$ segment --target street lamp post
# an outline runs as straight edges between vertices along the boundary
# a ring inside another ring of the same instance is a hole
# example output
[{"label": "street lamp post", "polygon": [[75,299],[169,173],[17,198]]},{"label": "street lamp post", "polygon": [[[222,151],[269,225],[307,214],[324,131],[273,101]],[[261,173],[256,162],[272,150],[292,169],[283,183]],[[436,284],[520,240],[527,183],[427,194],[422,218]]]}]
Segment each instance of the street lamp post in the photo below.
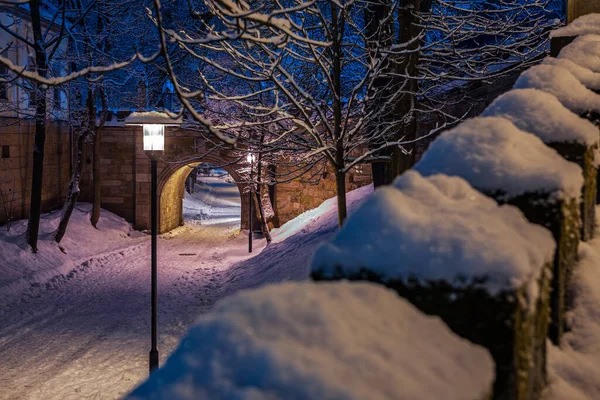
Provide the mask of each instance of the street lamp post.
[{"label": "street lamp post", "polygon": [[181,126],[182,122],[181,118],[176,119],[167,113],[151,112],[134,112],[126,118],[125,125],[130,126],[143,126],[143,150],[149,158],[151,163],[151,349],[149,355],[149,369],[150,373],[159,367],[159,354],[157,346],[157,260],[158,202],[157,179],[157,161],[164,152],[165,130],[165,126]]},{"label": "street lamp post", "polygon": [[143,124],[144,142],[144,150],[150,159],[151,163],[151,349],[149,355],[149,371],[151,372],[159,366],[159,354],[157,346],[157,216],[158,212],[157,201],[157,160],[159,156],[164,150],[164,126],[159,124]]},{"label": "street lamp post", "polygon": [[248,241],[249,249],[249,253],[253,252],[252,251],[252,244],[253,222],[253,192],[254,186],[252,182],[253,176],[253,164],[255,160],[255,155],[249,152],[247,156],[247,160],[250,165],[250,180],[249,203],[249,243]]}]

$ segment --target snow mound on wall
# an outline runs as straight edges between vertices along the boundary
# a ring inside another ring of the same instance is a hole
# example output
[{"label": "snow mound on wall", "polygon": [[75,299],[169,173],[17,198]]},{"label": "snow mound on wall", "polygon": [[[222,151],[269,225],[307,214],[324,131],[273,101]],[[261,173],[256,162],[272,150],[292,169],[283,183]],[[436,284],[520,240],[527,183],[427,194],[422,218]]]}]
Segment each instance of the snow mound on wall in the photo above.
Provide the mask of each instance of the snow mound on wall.
[{"label": "snow mound on wall", "polygon": [[600,96],[588,89],[568,70],[562,67],[551,65],[538,65],[532,67],[520,75],[514,86],[515,89],[523,89],[527,88],[538,89],[553,95],[566,107],[570,110],[579,114],[591,110],[600,111]]},{"label": "snow mound on wall", "polygon": [[394,187],[386,187],[379,189],[350,217],[336,236],[317,251],[312,262],[312,270],[324,272],[328,276],[334,274],[337,265],[349,274],[365,267],[389,279],[445,280],[454,283],[459,277],[474,278],[487,277],[486,287],[491,294],[531,283],[532,297],[536,297],[535,278],[539,277],[542,266],[553,259],[555,244],[550,232],[542,227],[530,224],[517,208],[510,206],[500,206],[493,200],[476,191],[464,179],[440,175],[424,178],[415,171],[408,171],[394,182]]},{"label": "snow mound on wall", "polygon": [[134,112],[129,115],[125,120],[125,124],[152,124],[175,125],[181,125],[182,121],[181,117],[176,118],[176,114],[169,113],[163,112],[152,111],[148,112]]},{"label": "snow mound on wall", "polygon": [[557,66],[569,70],[586,88],[593,90],[600,90],[600,73],[592,71],[588,68],[580,66],[570,59],[564,58],[557,58],[547,57],[541,64]]},{"label": "snow mound on wall", "polygon": [[559,59],[567,59],[572,61],[581,67],[587,68],[594,72],[600,72],[600,35],[584,35],[586,36],[581,36],[576,39],[570,44],[564,47],[560,52],[558,56]]},{"label": "snow mound on wall", "polygon": [[420,399],[471,400],[483,398],[490,390],[494,377],[493,361],[486,350],[454,335],[439,318],[426,316],[392,292],[373,283],[286,283],[243,292],[223,300],[209,314],[202,316],[164,366],[131,394],[128,399],[245,399],[250,400],[327,399],[346,400]]},{"label": "snow mound on wall", "polygon": [[537,136],[545,143],[555,143],[574,142],[589,146],[598,142],[598,128],[587,120],[580,117],[566,108],[552,95],[536,89],[516,89],[508,92],[497,98],[483,113],[482,117],[501,117],[509,120],[519,129]]},{"label": "snow mound on wall", "polygon": [[580,261],[575,269],[571,288],[574,294],[574,306],[568,317],[571,330],[564,335],[560,348],[549,345],[549,374],[550,386],[548,390],[547,400],[595,400],[600,398],[600,238],[596,238],[587,243],[580,243],[579,248]]},{"label": "snow mound on wall", "polygon": [[582,170],[579,166],[564,159],[553,149],[545,145],[537,136],[520,130],[507,119],[494,117],[481,117],[468,120],[437,138],[416,165],[414,169],[426,176],[442,173],[462,177],[479,190],[494,192],[500,190],[504,192],[507,199],[531,192],[553,193],[560,197],[565,194],[569,197],[580,198],[583,182]]},{"label": "snow mound on wall", "polygon": [[555,30],[550,33],[550,38],[564,37],[568,37],[591,34],[600,34],[600,14],[593,13],[585,15],[579,17],[566,26]]},{"label": "snow mound on wall", "polygon": [[3,304],[10,299],[17,298],[21,292],[32,286],[38,286],[46,283],[56,276],[66,275],[82,263],[93,257],[99,258],[104,253],[137,243],[131,236],[139,236],[124,219],[103,209],[96,230],[90,223],[91,203],[79,203],[73,211],[66,234],[59,245],[54,240],[53,235],[58,225],[62,212],[58,210],[42,215],[37,253],[33,254],[26,242],[25,235],[27,220],[13,221],[10,232],[0,227],[0,304]]}]

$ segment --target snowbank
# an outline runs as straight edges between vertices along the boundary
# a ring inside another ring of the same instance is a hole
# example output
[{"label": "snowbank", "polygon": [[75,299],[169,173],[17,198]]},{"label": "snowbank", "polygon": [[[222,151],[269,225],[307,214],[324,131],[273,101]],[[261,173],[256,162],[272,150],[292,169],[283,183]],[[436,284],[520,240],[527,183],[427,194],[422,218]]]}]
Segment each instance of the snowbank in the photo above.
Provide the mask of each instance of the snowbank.
[{"label": "snowbank", "polygon": [[548,392],[547,400],[594,400],[600,398],[600,237],[586,243],[580,243],[580,260],[578,265],[575,269],[571,288],[574,292],[574,306],[568,317],[569,324],[572,330],[564,335],[560,347],[549,347],[549,370],[550,386]]},{"label": "snowbank", "polygon": [[564,68],[568,70],[587,88],[595,91],[600,90],[600,73],[591,70],[585,67],[583,67],[566,58],[557,58],[547,57],[542,63],[546,65],[551,65]]},{"label": "snowbank", "polygon": [[224,300],[197,322],[165,365],[130,395],[128,399],[257,399],[283,400],[294,399],[335,399],[339,400],[418,399],[472,400],[482,399],[489,394],[494,377],[494,365],[487,351],[456,336],[438,318],[426,316],[392,292],[371,283],[288,283],[240,293]]},{"label": "snowbank", "polygon": [[565,160],[554,150],[545,145],[537,136],[522,131],[509,121],[503,118],[491,117],[481,117],[468,120],[437,138],[414,168],[425,176],[441,173],[463,177],[477,189],[494,193],[501,190],[507,199],[533,192],[565,194],[571,198],[580,198],[583,182],[582,170],[579,166]]},{"label": "snowbank", "polygon": [[552,95],[536,89],[518,89],[507,92],[496,99],[484,112],[481,116],[488,117],[501,117],[509,120],[520,130],[534,134],[546,143],[559,143],[574,142],[589,146],[598,142],[598,128],[587,120],[580,117],[566,108]]},{"label": "snowbank", "polygon": [[538,65],[532,67],[520,75],[514,86],[515,89],[523,89],[527,88],[538,89],[553,95],[566,107],[570,110],[579,114],[589,111],[600,111],[600,96],[588,89],[567,69],[553,65]]},{"label": "snowbank", "polygon": [[593,13],[591,14],[583,15],[576,19],[568,25],[564,27],[555,30],[550,33],[550,38],[565,37],[570,37],[591,34],[600,34],[600,14]]},{"label": "snowbank", "polygon": [[[338,231],[337,202],[335,197],[327,200],[318,207],[302,214],[277,229],[271,231],[273,242],[267,246],[258,254],[249,259],[232,266],[224,272],[223,280],[227,283],[221,297],[231,294],[243,289],[262,286],[267,283],[276,283],[284,281],[302,281],[308,279],[310,274],[310,261],[318,247]],[[373,185],[368,185],[347,193],[347,207],[350,216],[373,192]],[[256,243],[257,247],[264,246],[264,239],[261,244]]]},{"label": "snowbank", "polygon": [[61,214],[60,210],[41,215],[40,234],[37,254],[32,253],[26,242],[25,235],[27,220],[13,222],[10,230],[0,229],[0,291],[0,305],[12,299],[17,298],[25,289],[46,284],[52,279],[58,276],[65,276],[92,257],[101,258],[108,252],[137,243],[132,237],[140,237],[139,233],[132,230],[131,226],[122,218],[103,209],[96,229],[89,223],[91,203],[79,203],[74,210],[65,236],[59,245],[53,240],[53,234],[58,225]]},{"label": "snowbank", "polygon": [[581,36],[576,39],[570,44],[564,47],[560,52],[558,56],[559,59],[567,59],[582,67],[589,69],[594,72],[600,72],[600,35],[584,35],[586,36]]},{"label": "snowbank", "polygon": [[333,240],[318,250],[312,262],[313,271],[322,271],[326,276],[334,275],[336,266],[341,266],[346,274],[358,272],[360,268],[367,268],[387,279],[402,279],[415,278],[421,281],[436,280],[456,281],[461,278],[488,278],[484,285],[490,293],[521,287],[531,282],[531,297],[536,298],[535,281],[540,275],[542,267],[553,259],[555,244],[550,232],[544,228],[529,223],[518,209],[511,206],[500,206],[493,200],[475,190],[462,178],[440,175],[424,178],[414,171],[408,171],[396,180],[393,187],[385,187],[377,190],[348,220]]},{"label": "snowbank", "polygon": [[[274,241],[281,241],[302,231],[307,231],[311,226],[322,225],[326,222],[320,220],[327,219],[326,225],[330,225],[334,224],[337,228],[337,197],[332,197],[324,202],[316,208],[306,211],[295,218],[289,221],[280,227],[273,230],[272,234]],[[368,185],[347,193],[347,205],[351,212],[355,204],[373,192],[373,185]]]}]

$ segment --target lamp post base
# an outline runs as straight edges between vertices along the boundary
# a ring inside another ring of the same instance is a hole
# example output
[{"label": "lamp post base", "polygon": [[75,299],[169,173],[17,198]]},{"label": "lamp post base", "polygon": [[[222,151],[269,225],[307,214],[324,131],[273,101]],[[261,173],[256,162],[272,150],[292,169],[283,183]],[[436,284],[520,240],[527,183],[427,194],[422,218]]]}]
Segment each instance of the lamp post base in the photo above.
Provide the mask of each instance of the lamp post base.
[{"label": "lamp post base", "polygon": [[153,370],[154,370],[158,368],[159,364],[159,354],[158,350],[154,349],[150,351],[149,356],[149,370],[151,374]]}]

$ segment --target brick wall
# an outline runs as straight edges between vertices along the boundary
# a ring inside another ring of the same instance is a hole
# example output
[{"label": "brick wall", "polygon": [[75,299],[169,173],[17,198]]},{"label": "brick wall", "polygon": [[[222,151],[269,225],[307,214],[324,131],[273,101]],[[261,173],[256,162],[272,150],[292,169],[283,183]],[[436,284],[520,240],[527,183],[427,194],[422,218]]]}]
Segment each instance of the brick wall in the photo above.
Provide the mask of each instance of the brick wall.
[{"label": "brick wall", "polygon": [[570,22],[580,16],[592,13],[600,13],[600,0],[568,0],[568,18]]},{"label": "brick wall", "polygon": [[[135,220],[135,176],[136,170],[135,147],[135,133],[134,128],[125,127],[105,127],[101,133],[100,165],[102,172],[101,192],[102,196],[102,207],[107,210],[113,212],[131,222]],[[79,200],[93,202],[92,162],[93,158],[93,148],[90,144],[86,146],[81,184],[82,193]]]},{"label": "brick wall", "polygon": [[[303,182],[302,178],[296,179],[289,183],[284,183],[276,185],[275,190],[275,200],[273,206],[275,213],[275,218],[274,222],[275,226],[279,226],[292,219],[304,212],[317,207],[324,201],[335,196],[336,192],[335,176],[332,169],[328,168],[327,174],[319,180],[318,184],[314,184]],[[372,183],[371,166],[368,164],[361,164],[349,171],[346,177],[347,192],[358,188]]]},{"label": "brick wall", "polygon": [[[0,226],[11,220],[26,219],[29,214],[33,160],[33,147],[35,132],[35,126],[33,120],[23,120],[4,118],[0,118]],[[67,193],[70,176],[70,167],[71,147],[69,131],[69,126],[64,122],[53,121],[49,124],[46,137],[42,197],[42,212],[47,212],[62,206]]]}]

